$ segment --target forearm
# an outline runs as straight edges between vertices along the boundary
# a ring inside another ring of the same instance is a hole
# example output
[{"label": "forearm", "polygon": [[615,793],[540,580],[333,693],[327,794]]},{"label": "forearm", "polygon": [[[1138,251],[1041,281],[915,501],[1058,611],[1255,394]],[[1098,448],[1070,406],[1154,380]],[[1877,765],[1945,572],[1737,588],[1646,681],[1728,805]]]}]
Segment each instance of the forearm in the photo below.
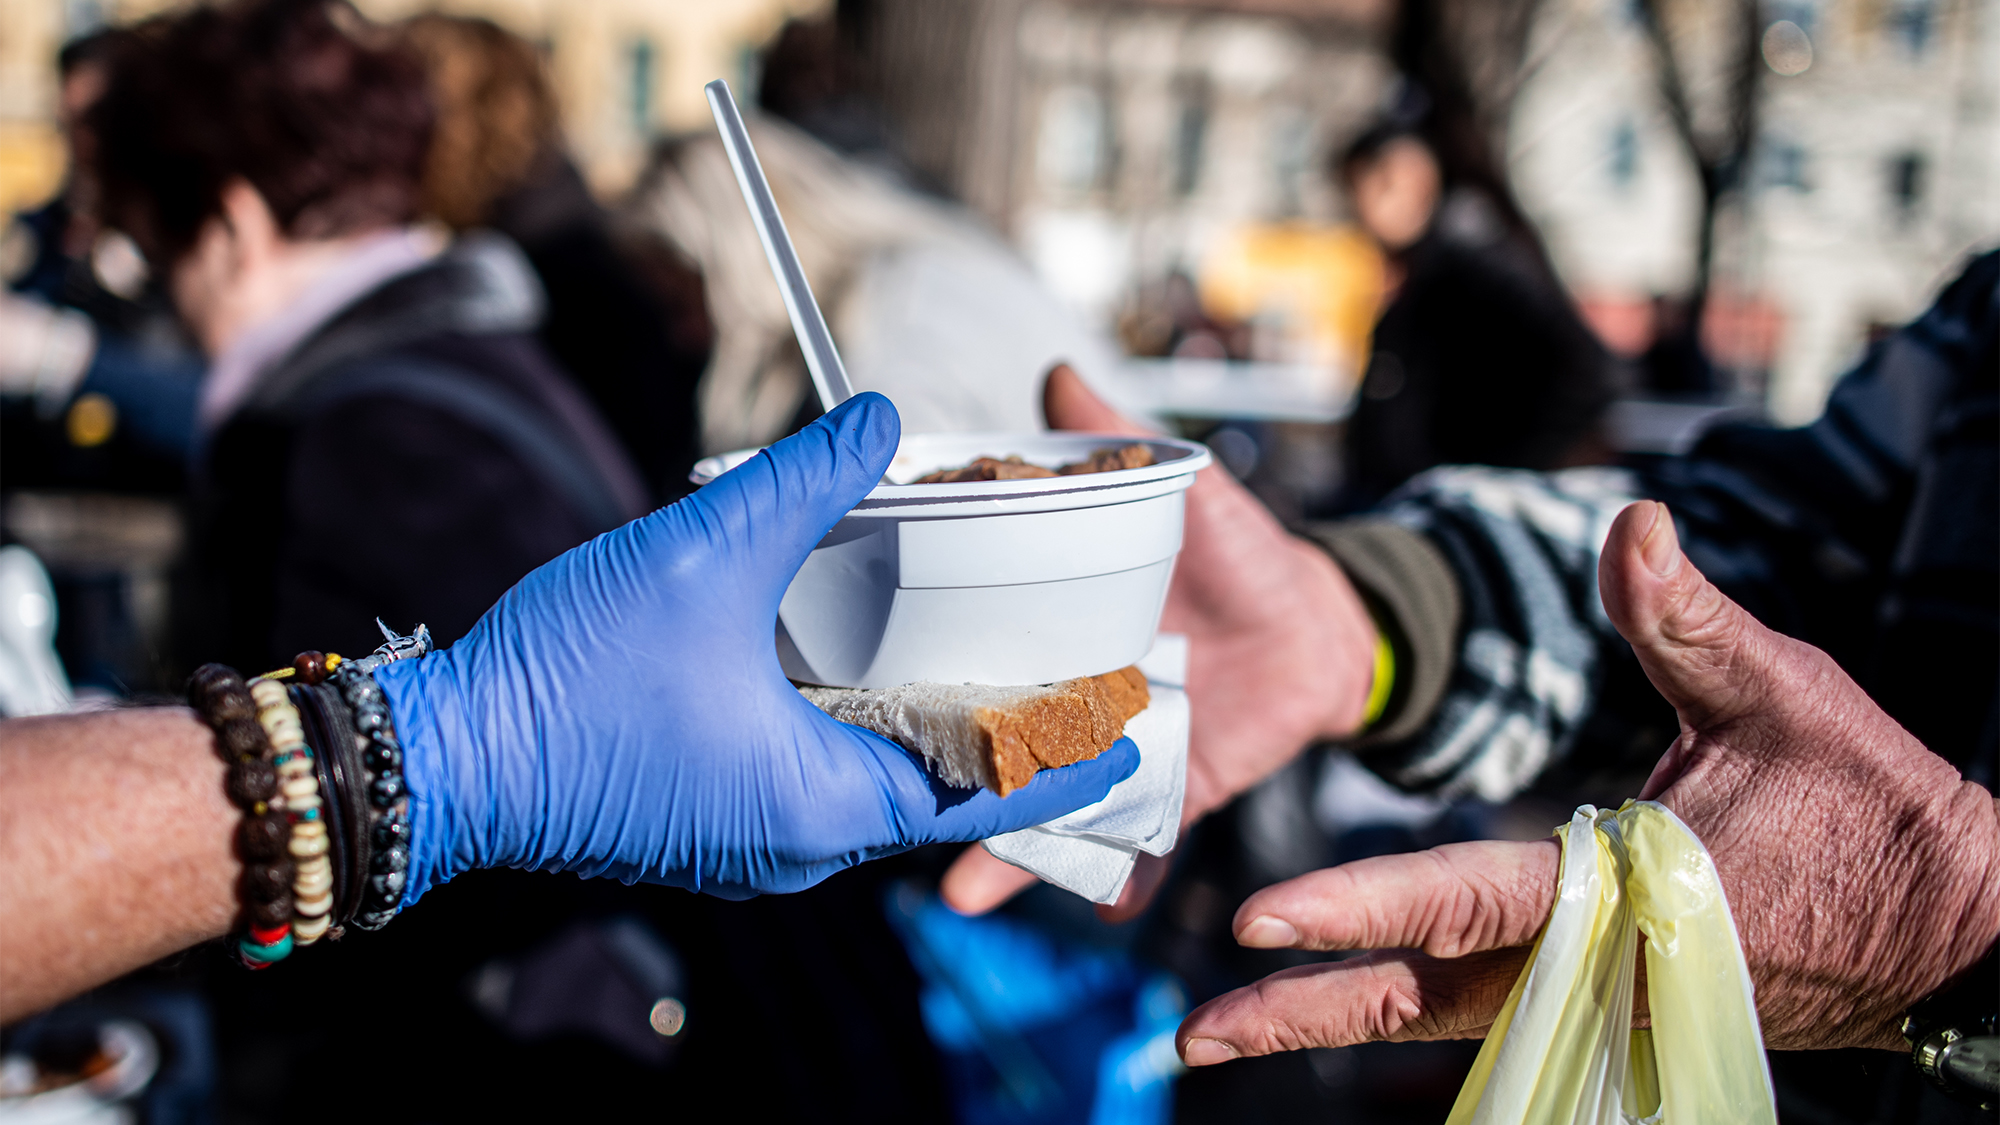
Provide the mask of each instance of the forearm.
[{"label": "forearm", "polygon": [[1462,581],[1439,546],[1420,532],[1386,519],[1364,518],[1305,525],[1302,536],[1326,551],[1367,601],[1371,615],[1385,633],[1393,654],[1392,684],[1382,712],[1355,743],[1360,748],[1403,743],[1428,725],[1443,698],[1457,662],[1463,607]]},{"label": "forearm", "polygon": [[228,930],[236,911],[235,882],[240,866],[232,851],[232,832],[239,815],[223,793],[224,765],[214,752],[210,731],[186,708],[158,708],[0,723],[0,1023],[17,1018]]},{"label": "forearm", "polygon": [[1602,650],[1623,646],[1596,605],[1595,576],[1599,546],[1616,513],[1634,497],[1632,477],[1614,469],[1546,473],[1451,465],[1422,475],[1366,519],[1309,527],[1306,534],[1333,555],[1371,600],[1396,649],[1395,687],[1388,710],[1356,750],[1371,767],[1401,787],[1504,802],[1564,754],[1596,703]]}]

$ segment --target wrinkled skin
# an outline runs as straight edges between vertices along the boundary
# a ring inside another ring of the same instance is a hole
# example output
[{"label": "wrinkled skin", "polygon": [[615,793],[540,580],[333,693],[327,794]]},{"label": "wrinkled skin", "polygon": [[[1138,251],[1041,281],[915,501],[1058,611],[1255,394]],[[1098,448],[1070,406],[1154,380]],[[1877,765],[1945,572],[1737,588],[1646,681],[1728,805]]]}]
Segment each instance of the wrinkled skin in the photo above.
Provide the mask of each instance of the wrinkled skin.
[{"label": "wrinkled skin", "polygon": [[[1614,524],[1599,565],[1605,607],[1655,686],[1678,711],[1682,731],[1641,793],[1672,808],[1709,848],[1724,883],[1753,980],[1765,1039],[1771,1048],[1902,1047],[1895,1027],[1902,1012],[1980,960],[2000,934],[2000,819],[1993,797],[1926,749],[1884,713],[1821,651],[1766,629],[1718,591],[1683,557],[1665,507],[1647,500],[1627,507]],[[1204,1004],[1182,1024],[1178,1045],[1191,1066],[1306,1047],[1337,1047],[1363,1041],[1477,1037],[1490,1026],[1553,903],[1559,859],[1556,843],[1470,843],[1347,864],[1266,888],[1244,902],[1233,923],[1240,943],[1261,948],[1379,951],[1349,960],[1288,970]]]},{"label": "wrinkled skin", "polygon": [[[1190,750],[1183,824],[1190,824],[1278,770],[1316,741],[1351,734],[1360,727],[1372,676],[1376,630],[1358,593],[1324,551],[1288,533],[1257,499],[1218,466],[1203,470],[1186,495],[1185,533],[1160,628],[1189,635]],[[942,882],[943,898],[961,913],[982,913],[1034,883],[1034,877],[974,847],[963,854]],[[1054,429],[1137,435],[1147,433],[1098,400],[1069,367],[1051,370],[1044,391],[1045,416]],[[1126,920],[1144,909],[1168,871],[1171,859],[1142,855],[1119,903],[1098,910],[1109,921]]]}]

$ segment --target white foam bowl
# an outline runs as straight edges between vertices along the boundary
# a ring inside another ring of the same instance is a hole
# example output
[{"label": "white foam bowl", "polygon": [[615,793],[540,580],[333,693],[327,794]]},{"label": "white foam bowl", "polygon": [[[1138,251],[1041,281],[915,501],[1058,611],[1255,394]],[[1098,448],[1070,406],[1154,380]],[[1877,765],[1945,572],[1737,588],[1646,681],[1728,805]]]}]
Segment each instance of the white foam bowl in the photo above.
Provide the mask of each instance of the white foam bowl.
[{"label": "white foam bowl", "polygon": [[[921,681],[1002,685],[1037,684],[1107,672],[1137,662],[1152,645],[1182,537],[1183,493],[1212,458],[1205,446],[1189,441],[1062,432],[905,434],[885,478],[812,551],[782,599],[776,636],[781,663],[792,680],[830,686],[876,688]],[[1050,468],[1085,459],[1097,450],[1135,442],[1151,446],[1156,464],[1142,468],[1032,480],[912,484],[918,477],[984,456],[1016,456]],[[759,452],[743,450],[702,459],[691,476],[704,485]]]}]

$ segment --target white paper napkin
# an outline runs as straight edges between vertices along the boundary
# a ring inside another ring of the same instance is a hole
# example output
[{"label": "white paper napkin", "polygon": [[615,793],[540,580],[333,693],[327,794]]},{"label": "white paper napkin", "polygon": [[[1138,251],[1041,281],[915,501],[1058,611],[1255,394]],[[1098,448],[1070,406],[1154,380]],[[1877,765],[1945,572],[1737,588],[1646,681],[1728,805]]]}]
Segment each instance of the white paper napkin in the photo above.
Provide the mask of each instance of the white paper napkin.
[{"label": "white paper napkin", "polygon": [[1133,775],[1114,786],[1104,800],[1045,824],[985,840],[984,847],[997,857],[1096,903],[1114,903],[1132,872],[1138,851],[1164,856],[1177,841],[1185,789],[1189,720],[1188,700],[1184,691],[1188,639],[1178,634],[1160,634],[1151,652],[1137,665],[1149,681],[1150,706],[1127,722],[1125,733],[1138,747],[1142,761]]}]

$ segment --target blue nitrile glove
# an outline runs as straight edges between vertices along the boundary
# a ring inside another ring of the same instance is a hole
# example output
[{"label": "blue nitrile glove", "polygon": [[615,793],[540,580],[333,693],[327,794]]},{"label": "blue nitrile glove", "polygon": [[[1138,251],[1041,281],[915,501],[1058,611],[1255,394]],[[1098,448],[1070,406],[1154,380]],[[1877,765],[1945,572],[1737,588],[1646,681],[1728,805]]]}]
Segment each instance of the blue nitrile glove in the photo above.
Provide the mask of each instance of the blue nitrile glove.
[{"label": "blue nitrile glove", "polygon": [[878,394],[863,394],[683,500],[572,550],[521,580],[452,648],[378,671],[403,743],[411,812],[411,861],[405,903],[468,868],[503,867],[555,870],[671,884],[730,897],[803,889],[852,864],[930,842],[973,840],[1037,824],[1099,800],[1138,765],[1137,750],[1125,739],[1093,761],[1047,772],[1004,800],[988,791],[954,790],[935,780],[911,753],[872,733],[834,721],[805,700],[783,675],[773,642],[778,602],[811,548],[879,481],[897,446],[899,423],[892,405]]}]

